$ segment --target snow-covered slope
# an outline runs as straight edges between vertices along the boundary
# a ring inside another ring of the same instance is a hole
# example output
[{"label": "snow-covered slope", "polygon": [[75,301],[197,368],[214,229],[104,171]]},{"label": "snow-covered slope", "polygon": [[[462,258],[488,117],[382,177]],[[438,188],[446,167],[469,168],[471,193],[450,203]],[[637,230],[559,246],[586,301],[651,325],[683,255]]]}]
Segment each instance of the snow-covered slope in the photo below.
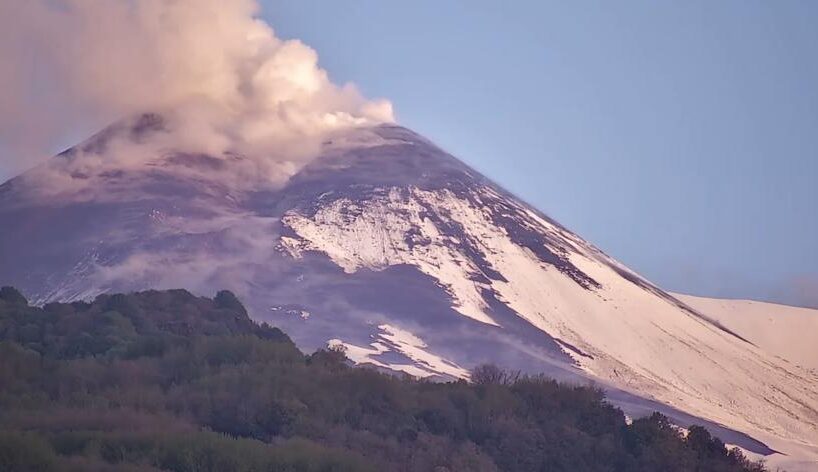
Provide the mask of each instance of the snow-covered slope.
[{"label": "snow-covered slope", "polygon": [[[818,378],[814,372],[777,357],[729,322],[706,311],[700,312],[647,281],[411,131],[394,125],[356,129],[328,140],[321,155],[278,188],[244,187],[222,176],[242,157],[189,156],[167,151],[142,167],[94,172],[76,164],[106,146],[93,140],[51,164],[0,186],[0,258],[0,283],[18,285],[33,301],[69,300],[114,290],[180,287],[204,293],[230,287],[246,301],[254,317],[279,325],[305,350],[342,343],[353,361],[426,377],[467,378],[469,368],[486,361],[528,372],[544,372],[565,381],[599,383],[631,416],[659,409],[683,424],[704,423],[728,441],[758,452],[791,451],[808,460],[818,458]],[[46,184],[55,174],[66,180],[57,192]]]},{"label": "snow-covered slope", "polygon": [[749,300],[739,300],[717,299],[675,294],[674,296],[716,320],[721,324],[739,334],[770,354],[784,359],[792,364],[800,366],[818,373],[818,310]]},{"label": "snow-covered slope", "polygon": [[[451,296],[454,309],[475,321],[503,328],[503,323],[492,316],[488,299],[495,299],[553,339],[581,370],[624,389],[646,395],[690,413],[746,432],[769,433],[794,441],[816,437],[818,391],[814,374],[780,361],[746,340],[662,293],[580,239],[515,202],[507,201],[491,187],[477,187],[460,196],[449,190],[384,189],[383,194],[364,203],[341,198],[321,207],[311,216],[289,211],[283,220],[298,236],[296,248],[323,252],[347,272],[365,269],[380,270],[393,265],[408,264],[434,278]],[[545,246],[565,261],[566,266],[555,266],[529,246],[540,241],[515,241],[508,228],[496,223],[499,218],[511,218],[520,227],[546,237]],[[454,240],[434,224],[462,229]],[[468,253],[479,254],[479,263]],[[361,347],[349,344],[353,352]]]}]

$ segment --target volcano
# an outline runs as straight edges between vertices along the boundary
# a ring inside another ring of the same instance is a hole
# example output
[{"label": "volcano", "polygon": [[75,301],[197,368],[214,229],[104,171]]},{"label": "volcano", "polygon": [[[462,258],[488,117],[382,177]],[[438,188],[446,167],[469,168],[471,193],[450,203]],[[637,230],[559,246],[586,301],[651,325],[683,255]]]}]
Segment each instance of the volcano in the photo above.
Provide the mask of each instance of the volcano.
[{"label": "volcano", "polygon": [[322,143],[320,155],[298,170],[281,186],[243,186],[231,170],[244,164],[242,155],[214,156],[163,150],[138,166],[90,165],[117,151],[117,143],[149,141],[166,126],[159,115],[146,115],[114,126],[0,187],[0,284],[18,286],[34,304],[85,299],[107,292],[177,288],[208,295],[226,287],[241,297],[254,319],[280,327],[306,352],[331,345],[342,346],[353,363],[435,379],[467,379],[471,368],[485,362],[528,373],[543,373],[563,381],[596,384],[605,389],[610,400],[634,417],[661,410],[680,425],[704,424],[728,442],[760,454],[784,452],[794,456],[818,459],[818,373],[757,344],[752,338],[656,286],[414,132],[396,125],[363,126],[332,134]]}]

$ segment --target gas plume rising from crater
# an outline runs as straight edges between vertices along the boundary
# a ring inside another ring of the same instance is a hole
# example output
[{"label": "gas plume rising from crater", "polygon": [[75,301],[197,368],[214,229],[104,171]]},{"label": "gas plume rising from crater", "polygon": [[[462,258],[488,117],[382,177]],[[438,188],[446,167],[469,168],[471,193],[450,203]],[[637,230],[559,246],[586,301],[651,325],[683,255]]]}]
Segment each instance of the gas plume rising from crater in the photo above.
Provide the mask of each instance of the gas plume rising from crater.
[{"label": "gas plume rising from crater", "polygon": [[114,151],[87,161],[83,167],[100,166],[115,158],[117,167],[139,164],[162,149],[218,157],[240,156],[253,160],[254,173],[273,182],[284,180],[315,155],[326,133],[349,127],[394,121],[391,104],[384,100],[366,100],[352,84],[336,85],[319,66],[316,52],[297,40],[280,40],[270,26],[255,16],[260,9],[254,0],[221,1],[217,0],[142,0],[138,2],[99,0],[36,0],[28,2],[4,2],[0,7],[0,119],[0,149],[12,168],[32,167],[34,160],[75,135],[114,121],[148,113],[158,113],[164,120],[161,139],[151,139],[149,148],[130,142],[111,143]]}]

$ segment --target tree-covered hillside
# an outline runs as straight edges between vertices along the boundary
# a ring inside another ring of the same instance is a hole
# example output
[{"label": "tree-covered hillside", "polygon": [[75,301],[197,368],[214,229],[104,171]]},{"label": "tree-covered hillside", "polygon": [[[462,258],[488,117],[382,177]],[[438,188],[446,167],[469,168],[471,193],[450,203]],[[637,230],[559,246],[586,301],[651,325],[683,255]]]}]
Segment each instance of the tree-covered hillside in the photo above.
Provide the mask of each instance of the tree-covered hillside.
[{"label": "tree-covered hillside", "polygon": [[0,471],[440,471],[762,471],[763,467],[748,461],[737,451],[729,451],[704,429],[693,427],[685,438],[659,414],[628,424],[622,412],[605,402],[601,390],[565,385],[543,377],[517,376],[486,365],[473,372],[473,382],[435,383],[350,367],[341,351],[324,350],[304,356],[281,330],[252,322],[240,302],[230,292],[221,292],[212,300],[178,290],[100,296],[91,303],[52,304],[32,308],[16,289],[0,289]]}]

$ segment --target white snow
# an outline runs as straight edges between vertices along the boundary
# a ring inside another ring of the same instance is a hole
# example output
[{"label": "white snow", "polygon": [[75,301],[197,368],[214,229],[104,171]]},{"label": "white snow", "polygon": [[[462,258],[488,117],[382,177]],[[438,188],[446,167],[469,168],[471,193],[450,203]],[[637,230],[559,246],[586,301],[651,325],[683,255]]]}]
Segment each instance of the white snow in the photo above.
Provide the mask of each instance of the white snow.
[{"label": "white snow", "polygon": [[[311,219],[292,212],[285,215],[282,221],[296,231],[307,242],[297,247],[323,251],[337,264],[350,273],[362,268],[383,269],[389,266],[405,263],[415,265],[423,272],[437,279],[449,292],[457,303],[455,309],[466,316],[481,322],[493,325],[498,325],[486,312],[487,306],[475,284],[463,277],[464,273],[473,273],[479,271],[464,255],[449,249],[448,237],[440,233],[431,221],[419,217],[424,208],[415,201],[401,201],[398,190],[392,190],[382,206],[374,206],[361,209],[347,199],[339,199],[324,207]],[[410,248],[405,239],[413,224],[421,228],[422,235],[433,240],[434,244],[424,245],[418,244]],[[293,247],[294,243],[287,241],[287,247]]]},{"label": "white snow", "polygon": [[285,252],[295,259],[300,259],[302,256],[301,252],[302,248],[299,240],[284,236],[279,237],[279,249]]},{"label": "white snow", "polygon": [[[373,336],[375,340],[367,347],[359,346],[337,339],[329,340],[330,347],[339,345],[343,346],[347,357],[356,364],[369,364],[388,369],[405,372],[416,377],[424,378],[436,375],[447,375],[452,377],[465,379],[469,378],[469,372],[456,364],[432,353],[428,352],[426,343],[410,332],[388,324],[378,326],[379,332]],[[374,358],[389,351],[401,354],[412,360],[415,364],[390,364]]]},{"label": "white snow", "polygon": [[818,373],[818,310],[747,300],[733,300],[708,298],[677,294],[676,297],[740,335],[770,354],[784,359],[790,362]]},{"label": "white snow", "polygon": [[[340,198],[323,207],[312,218],[292,211],[281,220],[300,236],[299,248],[324,252],[348,273],[363,268],[378,270],[397,264],[410,264],[434,278],[451,294],[455,310],[477,321],[498,326],[481,295],[482,289],[492,289],[501,301],[538,328],[592,356],[578,356],[565,349],[586,372],[612,384],[764,440],[774,449],[818,455],[818,378],[816,374],[777,357],[746,342],[619,275],[614,269],[628,270],[586,242],[515,202],[515,219],[523,226],[551,235],[556,244],[548,249],[567,258],[580,270],[601,284],[600,289],[588,290],[552,266],[542,263],[531,250],[517,244],[491,220],[490,207],[478,206],[447,191],[425,191],[414,188],[409,195],[395,190],[360,204]],[[368,347],[347,346],[351,355],[369,361],[389,341],[417,363],[437,372],[445,367],[421,346],[421,342],[383,327],[379,339]],[[457,238],[447,235],[430,220],[421,216],[426,207],[433,209],[437,218],[461,224],[488,264],[508,281],[476,282],[473,276],[481,271]],[[474,191],[477,202],[503,197],[489,187]],[[814,351],[803,349],[804,337],[794,339],[800,356]],[[417,243],[410,246],[406,241],[413,238]],[[707,312],[718,320],[720,315]],[[391,366],[406,371],[405,366]]]}]

